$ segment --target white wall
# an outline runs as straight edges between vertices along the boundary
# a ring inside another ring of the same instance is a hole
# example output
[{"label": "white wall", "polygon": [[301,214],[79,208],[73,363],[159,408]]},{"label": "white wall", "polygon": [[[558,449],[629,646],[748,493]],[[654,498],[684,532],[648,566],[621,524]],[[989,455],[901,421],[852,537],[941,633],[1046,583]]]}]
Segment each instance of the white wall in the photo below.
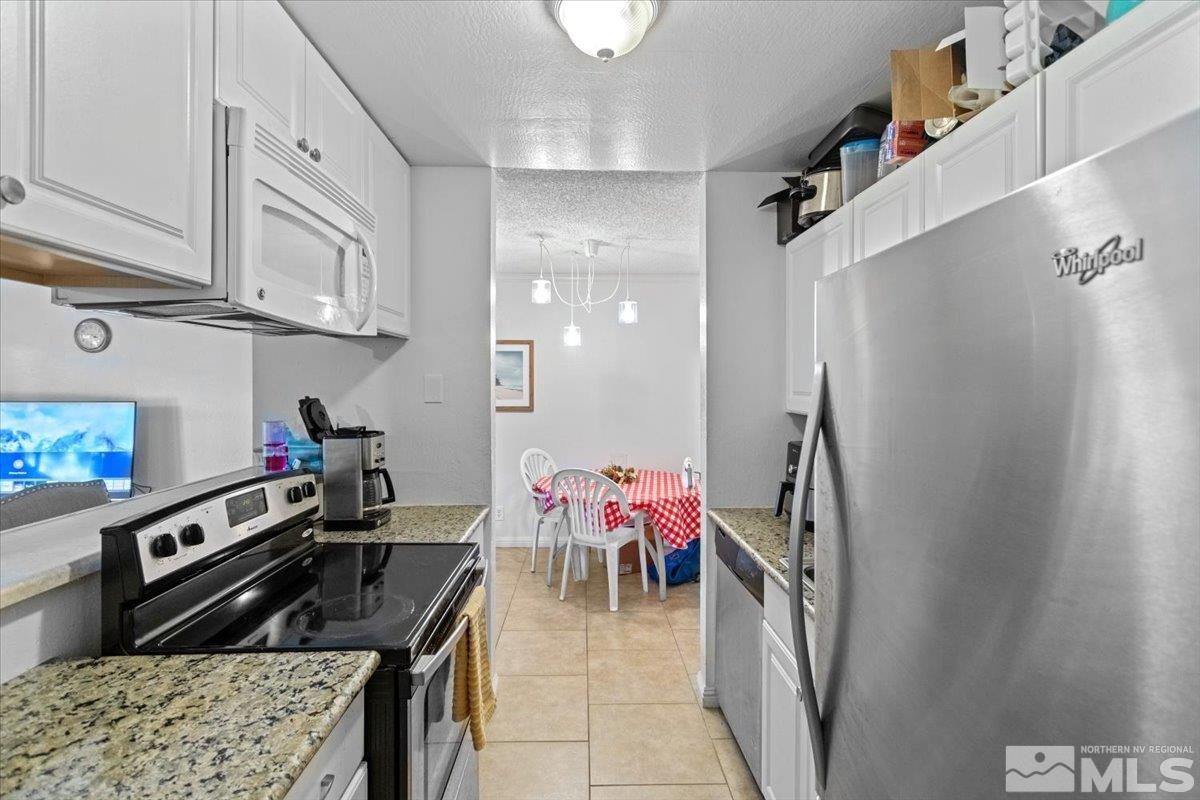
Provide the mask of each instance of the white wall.
[{"label": "white wall", "polygon": [[[6,400],[43,399],[131,399],[138,402],[134,481],[157,488],[166,488],[251,464],[251,336],[182,324],[84,312],[52,305],[48,288],[0,279],[0,395]],[[111,345],[99,354],[86,354],[73,343],[74,325],[91,315],[105,319],[114,333]]]},{"label": "white wall", "polygon": [[707,287],[707,506],[774,506],[784,467],[787,441],[802,438],[803,418],[784,411],[785,374],[785,341],[784,248],[775,243],[775,216],[773,210],[755,208],[764,197],[784,187],[777,173],[708,172],[707,176],[706,219]]},{"label": "white wall", "polygon": [[[483,167],[415,167],[412,172],[412,337],[409,341],[381,338],[362,341],[315,336],[276,338],[257,337],[254,342],[253,420],[281,417],[302,434],[296,401],[305,394],[320,397],[337,422],[380,428],[387,433],[388,464],[400,503],[488,503],[490,499],[490,341],[491,171]],[[425,374],[443,375],[444,403],[424,403],[423,383]]]},{"label": "white wall", "polygon": [[[99,354],[86,354],[73,344],[74,325],[91,314],[51,305],[49,289],[0,279],[0,395],[5,399],[132,399],[138,402],[134,481],[159,489],[251,465],[251,339],[248,335],[174,323],[102,315],[114,332],[111,346]],[[50,658],[99,654],[100,575],[94,574],[0,610],[0,682]]]},{"label": "white wall", "polygon": [[531,540],[532,510],[519,476],[519,457],[527,447],[540,447],[551,453],[560,468],[579,467],[595,469],[624,454],[634,466],[678,470],[685,456],[696,456],[700,433],[700,275],[650,277],[634,274],[633,295],[639,304],[639,323],[635,326],[617,325],[615,303],[597,306],[590,315],[577,312],[576,321],[583,329],[583,345],[578,348],[563,347],[560,334],[567,321],[567,309],[560,303],[537,307],[530,302],[530,276],[497,275],[496,334],[497,339],[535,339],[535,410],[531,413],[500,413],[496,415],[496,505],[505,508],[505,520],[493,522],[498,544],[511,545]]}]

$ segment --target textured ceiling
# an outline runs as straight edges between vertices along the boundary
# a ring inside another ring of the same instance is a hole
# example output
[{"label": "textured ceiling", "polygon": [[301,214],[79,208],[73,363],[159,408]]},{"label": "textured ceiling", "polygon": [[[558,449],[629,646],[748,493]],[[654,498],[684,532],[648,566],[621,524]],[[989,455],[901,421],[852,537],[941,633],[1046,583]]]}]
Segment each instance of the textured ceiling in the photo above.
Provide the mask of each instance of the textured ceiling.
[{"label": "textured ceiling", "polygon": [[416,0],[402,3],[358,0],[283,0],[288,10],[412,163],[546,169],[694,171],[712,169],[785,170],[804,165],[806,154],[832,125],[858,103],[887,97],[889,49],[926,45],[962,27],[961,8],[978,0],[705,0],[666,0],[659,18],[636,50],[605,65],[575,49],[541,0]]},{"label": "textured ceiling", "polygon": [[495,204],[497,269],[501,272],[530,272],[539,269],[538,235],[544,238],[560,276],[569,269],[571,251],[582,251],[583,240],[594,239],[609,243],[601,248],[597,258],[597,271],[613,271],[618,268],[620,249],[629,243],[629,270],[644,273],[699,273],[699,245],[702,232],[702,182],[700,173],[596,172],[504,169],[496,172]]}]

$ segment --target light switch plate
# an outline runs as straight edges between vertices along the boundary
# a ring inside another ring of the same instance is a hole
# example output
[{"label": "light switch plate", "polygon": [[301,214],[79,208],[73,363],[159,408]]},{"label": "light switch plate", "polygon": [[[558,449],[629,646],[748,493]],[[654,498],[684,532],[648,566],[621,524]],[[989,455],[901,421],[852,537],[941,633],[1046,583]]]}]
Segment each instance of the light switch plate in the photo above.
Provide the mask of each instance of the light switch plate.
[{"label": "light switch plate", "polygon": [[424,403],[443,403],[443,374],[426,374],[424,377]]}]

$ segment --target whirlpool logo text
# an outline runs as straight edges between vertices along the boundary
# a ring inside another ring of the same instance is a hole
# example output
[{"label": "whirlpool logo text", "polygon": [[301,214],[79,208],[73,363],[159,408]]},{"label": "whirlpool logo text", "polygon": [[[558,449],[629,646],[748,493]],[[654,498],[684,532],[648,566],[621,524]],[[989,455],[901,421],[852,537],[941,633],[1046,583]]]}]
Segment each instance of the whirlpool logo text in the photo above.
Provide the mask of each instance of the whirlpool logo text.
[{"label": "whirlpool logo text", "polygon": [[1062,278],[1076,275],[1080,284],[1086,284],[1096,277],[1105,273],[1108,268],[1116,265],[1134,263],[1142,260],[1144,253],[1144,241],[1140,238],[1128,247],[1122,247],[1122,237],[1116,234],[1094,251],[1081,253],[1078,248],[1073,247],[1058,251],[1051,256],[1057,277]]}]

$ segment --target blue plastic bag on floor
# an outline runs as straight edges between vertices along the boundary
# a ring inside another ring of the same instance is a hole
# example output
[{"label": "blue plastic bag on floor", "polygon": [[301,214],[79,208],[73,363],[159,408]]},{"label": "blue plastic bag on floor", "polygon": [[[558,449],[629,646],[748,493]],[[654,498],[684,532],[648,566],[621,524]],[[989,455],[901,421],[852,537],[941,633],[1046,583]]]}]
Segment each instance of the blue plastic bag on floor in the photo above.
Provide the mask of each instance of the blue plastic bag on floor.
[{"label": "blue plastic bag on floor", "polygon": [[[685,548],[673,550],[664,557],[666,578],[666,582],[669,586],[696,581],[700,577],[701,554],[701,539],[692,539]],[[652,581],[658,581],[657,570],[651,562],[646,564],[648,578]]]}]

